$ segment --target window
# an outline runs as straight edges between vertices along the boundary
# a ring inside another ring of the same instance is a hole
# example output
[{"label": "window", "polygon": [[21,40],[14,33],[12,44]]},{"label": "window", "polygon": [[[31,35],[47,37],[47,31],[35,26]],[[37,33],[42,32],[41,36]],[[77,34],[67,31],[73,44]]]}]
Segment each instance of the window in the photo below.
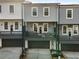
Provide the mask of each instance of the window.
[{"label": "window", "polygon": [[77,35],[78,33],[78,25],[74,25],[73,27],[73,31],[74,35]]},{"label": "window", "polygon": [[38,31],[38,27],[37,29],[38,24],[33,24],[33,31],[36,32]]},{"label": "window", "polygon": [[9,11],[10,9],[10,13],[14,13],[14,5],[10,5],[9,9],[10,7]]},{"label": "window", "polygon": [[33,7],[32,10],[32,16],[38,16],[38,8],[37,7]]},{"label": "window", "polygon": [[2,10],[1,9],[2,8],[0,4],[0,12],[0,14]]},{"label": "window", "polygon": [[49,16],[50,10],[50,8],[48,7],[44,7],[43,10],[43,16]]},{"label": "window", "polygon": [[8,29],[8,22],[4,22],[4,29]]},{"label": "window", "polygon": [[73,17],[73,9],[66,9],[66,19],[72,19]]},{"label": "window", "polygon": [[15,22],[15,28],[17,31],[18,27],[18,22]]},{"label": "window", "polygon": [[62,34],[65,35],[67,34],[67,26],[65,25],[63,26],[62,27]]},{"label": "window", "polygon": [[48,24],[46,23],[43,24],[44,29],[44,33],[47,33],[48,31]]}]

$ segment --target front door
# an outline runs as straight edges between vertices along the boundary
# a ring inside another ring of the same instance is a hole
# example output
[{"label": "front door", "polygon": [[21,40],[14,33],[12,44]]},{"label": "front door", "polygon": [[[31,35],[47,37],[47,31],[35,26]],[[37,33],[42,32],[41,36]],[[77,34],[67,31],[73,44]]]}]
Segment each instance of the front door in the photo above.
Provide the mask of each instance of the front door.
[{"label": "front door", "polygon": [[13,25],[10,26],[10,30],[12,33],[13,29]]},{"label": "front door", "polygon": [[68,28],[68,33],[71,37],[73,34],[73,30],[72,32],[73,29],[72,28]]},{"label": "front door", "polygon": [[43,33],[43,27],[41,26],[39,26],[38,30],[38,34],[39,32],[40,34]]}]

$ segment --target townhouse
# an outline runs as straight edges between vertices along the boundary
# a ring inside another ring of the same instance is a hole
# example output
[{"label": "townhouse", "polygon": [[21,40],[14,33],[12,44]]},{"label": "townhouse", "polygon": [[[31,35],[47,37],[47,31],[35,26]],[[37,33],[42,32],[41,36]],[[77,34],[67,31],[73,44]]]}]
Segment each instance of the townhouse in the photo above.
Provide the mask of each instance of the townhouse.
[{"label": "townhouse", "polygon": [[54,28],[56,28],[58,19],[58,4],[60,3],[33,3],[29,2],[31,3],[24,3],[24,9],[23,7],[24,11],[24,22],[26,29],[25,42],[27,43],[28,41],[28,48],[43,48],[56,49],[56,42],[54,38],[54,30],[55,32]]},{"label": "townhouse", "polygon": [[62,45],[62,50],[75,51],[79,51],[79,5],[77,4],[69,4],[65,5],[60,5],[60,21],[59,19],[60,27],[60,37],[62,38],[60,38]]},{"label": "townhouse", "polygon": [[16,47],[14,46],[18,47],[16,46],[21,46],[22,42],[21,40],[22,38],[22,33],[21,35],[22,27],[22,2],[25,0],[0,0],[0,46],[3,47]]}]

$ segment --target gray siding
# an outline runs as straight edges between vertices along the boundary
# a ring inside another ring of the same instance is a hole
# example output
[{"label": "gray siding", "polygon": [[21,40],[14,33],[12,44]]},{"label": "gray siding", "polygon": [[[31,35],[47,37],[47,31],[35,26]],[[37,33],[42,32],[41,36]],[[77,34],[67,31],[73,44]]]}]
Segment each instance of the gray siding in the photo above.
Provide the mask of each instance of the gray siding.
[{"label": "gray siding", "polygon": [[[27,21],[32,21],[32,22],[36,21],[40,22],[41,21],[45,22],[46,21],[55,21],[56,23],[57,19],[57,6],[56,5],[44,4],[27,4],[25,5],[24,6],[24,20]],[[44,17],[43,14],[43,7],[50,7],[50,16],[48,17]],[[38,16],[36,17],[32,17],[31,14],[31,8],[34,7],[38,7]]]},{"label": "gray siding", "polygon": [[[75,7],[71,6],[72,7],[66,6],[60,6],[60,24],[79,24],[79,7]],[[73,10],[73,19],[66,19],[66,9],[69,9],[67,8],[72,8]]]}]

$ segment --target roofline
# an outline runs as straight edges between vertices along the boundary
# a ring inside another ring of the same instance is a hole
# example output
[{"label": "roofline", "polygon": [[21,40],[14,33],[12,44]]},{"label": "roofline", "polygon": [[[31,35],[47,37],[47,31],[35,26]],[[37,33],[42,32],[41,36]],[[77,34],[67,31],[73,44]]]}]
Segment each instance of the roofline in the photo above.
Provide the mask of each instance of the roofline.
[{"label": "roofline", "polygon": [[79,4],[67,4],[55,3],[33,3],[29,1],[26,1],[21,4],[31,4],[36,5],[34,4],[39,5],[46,5],[44,4],[48,5],[46,4],[50,5],[54,5],[63,6],[79,6]]},{"label": "roofline", "polygon": [[79,4],[60,4],[60,6],[79,6]]},{"label": "roofline", "polygon": [[25,4],[32,4],[36,5],[34,4],[43,5],[47,4],[50,5],[59,5],[61,3],[34,3],[27,1],[22,3]]}]

